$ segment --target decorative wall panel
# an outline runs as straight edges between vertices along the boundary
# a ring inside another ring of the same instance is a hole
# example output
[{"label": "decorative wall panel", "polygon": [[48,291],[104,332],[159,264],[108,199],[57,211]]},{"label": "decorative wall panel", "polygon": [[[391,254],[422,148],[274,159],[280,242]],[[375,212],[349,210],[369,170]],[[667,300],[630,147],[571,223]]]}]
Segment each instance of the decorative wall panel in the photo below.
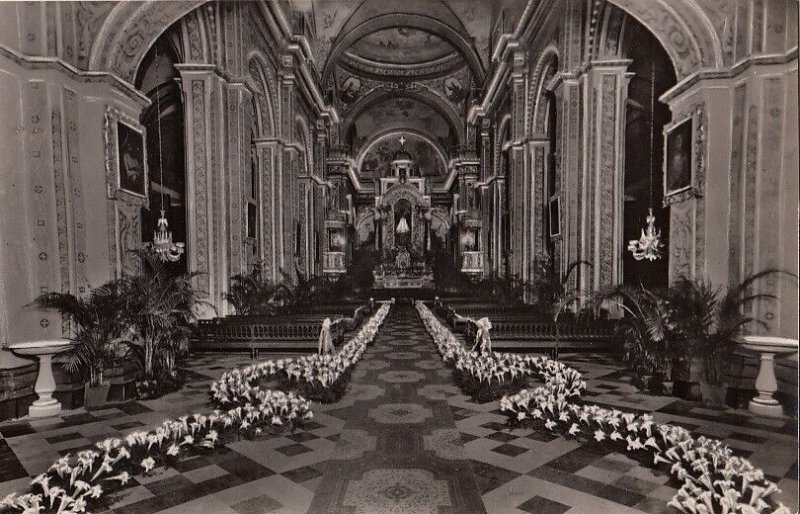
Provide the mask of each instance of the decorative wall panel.
[{"label": "decorative wall panel", "polygon": [[86,262],[87,258],[85,216],[84,209],[82,180],[80,164],[79,123],[79,114],[77,93],[69,89],[64,89],[64,111],[67,130],[66,140],[68,171],[68,182],[71,188],[69,202],[72,207],[72,219],[75,227],[74,248],[70,259],[74,267],[75,285],[78,293],[85,293],[89,284],[86,272]]},{"label": "decorative wall panel", "polygon": [[56,108],[51,115],[52,144],[53,178],[56,207],[56,230],[58,241],[60,291],[67,294],[71,289],[71,277],[69,257],[70,244],[69,240],[68,219],[67,190],[68,186],[64,166],[62,119],[61,112]]},{"label": "decorative wall panel", "polygon": [[46,83],[39,81],[28,81],[22,91],[22,97],[25,132],[24,144],[25,160],[27,164],[31,181],[34,185],[31,197],[29,214],[33,219],[32,243],[39,258],[29,263],[35,268],[36,286],[40,292],[48,292],[50,287],[51,270],[56,256],[51,254],[51,230],[48,224],[51,217],[49,213],[49,203],[53,195],[52,182],[48,172],[47,157],[47,139],[48,134],[47,119],[48,109]]},{"label": "decorative wall panel", "polygon": [[193,160],[193,197],[189,199],[193,204],[195,223],[195,248],[188,250],[196,254],[190,257],[194,263],[194,270],[202,274],[198,278],[199,289],[208,292],[210,283],[209,276],[209,240],[207,156],[206,137],[206,85],[204,80],[191,80],[190,87],[191,130],[192,134],[191,140]]}]

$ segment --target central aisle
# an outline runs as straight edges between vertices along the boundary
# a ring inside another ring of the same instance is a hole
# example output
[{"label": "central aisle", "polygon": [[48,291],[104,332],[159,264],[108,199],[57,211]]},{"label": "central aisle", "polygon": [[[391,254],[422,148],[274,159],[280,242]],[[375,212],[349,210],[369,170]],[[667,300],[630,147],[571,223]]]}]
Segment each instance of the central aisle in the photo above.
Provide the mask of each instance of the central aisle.
[{"label": "central aisle", "polygon": [[486,512],[458,431],[443,393],[454,391],[450,371],[445,368],[430,338],[416,312],[410,305],[394,305],[375,339],[357,365],[351,381],[351,388],[369,388],[375,392],[366,398],[355,401],[352,406],[336,410],[336,416],[347,420],[337,445],[324,468],[324,475],[315,493],[309,513],[409,514],[414,513],[482,513]]}]

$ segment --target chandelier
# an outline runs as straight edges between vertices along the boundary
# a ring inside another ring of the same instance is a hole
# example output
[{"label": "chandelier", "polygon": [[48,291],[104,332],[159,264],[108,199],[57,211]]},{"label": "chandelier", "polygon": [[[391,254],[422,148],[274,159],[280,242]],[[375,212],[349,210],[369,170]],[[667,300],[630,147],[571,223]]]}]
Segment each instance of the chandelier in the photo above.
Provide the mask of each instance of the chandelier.
[{"label": "chandelier", "polygon": [[654,111],[654,96],[655,80],[654,67],[651,66],[650,85],[650,153],[649,186],[649,197],[650,205],[646,219],[647,226],[641,230],[641,237],[637,240],[630,240],[628,244],[627,250],[631,252],[633,257],[637,262],[646,259],[652,262],[662,257],[661,249],[664,245],[661,240],[661,231],[655,228],[655,223],[656,219],[653,213],[653,169]]},{"label": "chandelier", "polygon": [[661,232],[655,226],[655,218],[650,207],[649,213],[646,219],[647,223],[646,229],[641,229],[641,235],[639,239],[629,241],[628,249],[632,254],[635,260],[640,261],[646,259],[653,262],[661,257],[661,249],[664,245],[661,241]]},{"label": "chandelier", "polygon": [[167,262],[175,262],[179,260],[184,251],[185,244],[181,242],[173,243],[172,232],[168,230],[168,222],[165,213],[165,209],[160,211],[161,215],[158,221],[158,227],[154,234],[152,243],[149,244],[151,248],[162,261]]},{"label": "chandelier", "polygon": [[[178,261],[185,250],[185,245],[182,241],[177,243],[173,242],[172,232],[168,228],[168,223],[164,203],[164,189],[162,155],[161,111],[160,106],[160,85],[157,85],[156,90],[157,124],[160,186],[160,198],[161,202],[160,217],[157,223],[157,228],[154,232],[153,241],[147,244],[148,248],[153,251],[160,260],[164,262],[174,262]],[[156,76],[158,76],[158,68],[159,64],[158,55],[158,46],[155,47]]]}]

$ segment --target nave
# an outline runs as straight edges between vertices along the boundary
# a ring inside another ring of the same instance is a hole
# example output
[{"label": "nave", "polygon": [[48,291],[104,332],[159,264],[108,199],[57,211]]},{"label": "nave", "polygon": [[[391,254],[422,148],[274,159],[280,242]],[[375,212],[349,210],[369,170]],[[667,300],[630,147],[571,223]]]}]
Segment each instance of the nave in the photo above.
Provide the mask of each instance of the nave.
[{"label": "nave", "polygon": [[[596,443],[574,441],[539,429],[509,428],[496,400],[478,404],[460,391],[412,305],[396,304],[352,373],[350,384],[341,400],[332,404],[312,403],[314,417],[294,432],[265,433],[250,440],[242,438],[209,452],[195,452],[182,457],[174,466],[158,467],[151,474],[135,476],[125,487],[103,498],[100,512],[127,514],[219,512],[244,514],[313,512],[406,513],[530,512],[535,513],[651,513],[678,512],[666,506],[680,487],[669,475]],[[192,412],[210,410],[208,387],[226,371],[253,363],[241,354],[199,354],[185,361],[189,381],[181,390],[158,399],[133,401],[89,412],[79,408],[54,418],[3,422],[0,426],[0,495],[25,489],[30,479],[61,456],[83,450],[108,437],[119,437]],[[696,436],[707,435],[721,440],[738,455],[746,457],[785,491],[776,498],[796,510],[797,470],[795,447],[796,419],[761,419],[742,409],[710,409],[698,403],[643,393],[631,384],[633,374],[608,353],[563,354],[560,360],[581,373],[588,386],[583,395],[587,402],[639,413],[652,413],[658,421],[686,427]],[[261,354],[260,360],[287,358],[287,354]]]}]

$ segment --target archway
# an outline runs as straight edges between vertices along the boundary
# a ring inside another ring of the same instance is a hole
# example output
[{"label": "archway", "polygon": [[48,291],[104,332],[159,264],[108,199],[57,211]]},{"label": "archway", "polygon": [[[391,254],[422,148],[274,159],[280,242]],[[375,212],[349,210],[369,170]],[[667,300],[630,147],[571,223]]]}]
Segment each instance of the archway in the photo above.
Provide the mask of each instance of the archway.
[{"label": "archway", "polygon": [[[648,209],[652,208],[663,239],[669,232],[669,207],[662,207],[663,187],[663,126],[672,118],[668,106],[658,101],[660,95],[676,84],[675,70],[667,53],[652,33],[636,20],[628,17],[621,45],[621,55],[632,61],[628,69],[633,74],[628,86],[628,98],[626,108],[624,198],[623,207],[623,245],[639,238],[641,229],[645,226]],[[666,286],[668,282],[668,267],[669,253],[665,248],[660,259],[653,261],[646,260],[636,261],[628,250],[623,253],[622,278],[624,284],[642,284],[649,288]]]},{"label": "archway", "polygon": [[[142,242],[152,241],[162,210],[165,214],[175,241],[185,242],[187,235],[187,206],[184,127],[184,109],[181,91],[177,81],[178,73],[174,65],[182,60],[177,25],[163,34],[146,54],[135,78],[135,86],[146,94],[152,103],[141,115],[141,123],[146,127],[146,140],[149,175],[149,203],[141,209]],[[176,263],[169,263],[169,269],[176,273],[185,273],[187,269],[187,256],[185,252]]]},{"label": "archway", "polygon": [[469,35],[457,17],[444,2],[425,0],[408,0],[403,7],[403,12],[398,12],[395,6],[389,2],[363,2],[343,26],[328,56],[322,76],[323,83],[327,82],[340,56],[357,40],[369,34],[386,28],[403,27],[421,30],[435,34],[450,42],[459,52],[478,81],[482,82],[484,76],[483,67]]}]

